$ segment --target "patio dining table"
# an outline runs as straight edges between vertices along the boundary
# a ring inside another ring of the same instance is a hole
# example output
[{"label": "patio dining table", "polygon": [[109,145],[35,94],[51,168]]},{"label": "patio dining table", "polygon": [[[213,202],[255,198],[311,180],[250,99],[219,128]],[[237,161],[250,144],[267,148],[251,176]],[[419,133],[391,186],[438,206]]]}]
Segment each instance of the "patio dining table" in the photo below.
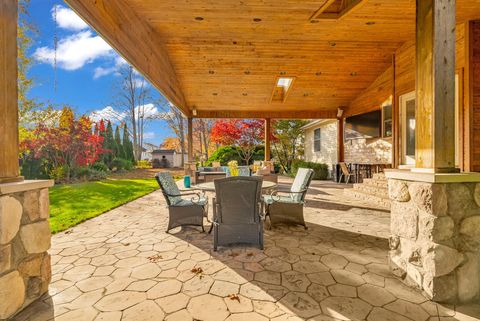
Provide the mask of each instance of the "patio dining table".
[{"label": "patio dining table", "polygon": [[[208,192],[215,192],[215,185],[213,181],[212,182],[208,182],[195,185],[190,188],[192,189],[196,189]],[[269,190],[274,188],[278,185],[276,183],[269,181],[263,181],[262,184],[262,190]]]}]

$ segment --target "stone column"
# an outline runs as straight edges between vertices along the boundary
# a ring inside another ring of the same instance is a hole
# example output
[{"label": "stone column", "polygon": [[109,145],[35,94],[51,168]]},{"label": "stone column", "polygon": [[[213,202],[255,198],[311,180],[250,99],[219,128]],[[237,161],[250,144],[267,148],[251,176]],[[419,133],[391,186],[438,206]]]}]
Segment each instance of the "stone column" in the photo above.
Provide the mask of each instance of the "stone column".
[{"label": "stone column", "polygon": [[423,290],[429,298],[435,301],[451,303],[464,303],[480,300],[480,182],[480,174],[426,174],[420,177],[416,174],[391,171],[386,173],[389,178],[389,196],[391,200],[391,216],[390,263],[393,273],[404,280],[408,284]]},{"label": "stone column", "polygon": [[35,300],[47,292],[51,278],[50,255],[46,252],[50,248],[49,205],[48,187],[53,186],[53,181],[22,181],[24,182],[0,184],[0,320],[7,319],[14,315]]}]

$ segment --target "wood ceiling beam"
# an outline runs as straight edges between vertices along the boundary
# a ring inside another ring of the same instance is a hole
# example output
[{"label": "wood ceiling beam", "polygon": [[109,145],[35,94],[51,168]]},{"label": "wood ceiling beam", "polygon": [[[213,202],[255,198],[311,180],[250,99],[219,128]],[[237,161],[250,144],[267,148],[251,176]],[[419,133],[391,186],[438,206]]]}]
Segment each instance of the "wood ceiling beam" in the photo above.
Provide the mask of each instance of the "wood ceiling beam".
[{"label": "wood ceiling beam", "polygon": [[191,112],[188,108],[174,69],[167,51],[159,36],[144,20],[139,18],[124,0],[65,0],[68,5],[94,29],[108,43],[160,91],[167,99],[181,110],[187,116],[191,116]]},{"label": "wood ceiling beam", "polygon": [[335,110],[317,110],[319,111],[307,110],[272,111],[232,110],[197,110],[196,118],[227,118],[250,119],[303,119],[335,119],[337,111]]}]

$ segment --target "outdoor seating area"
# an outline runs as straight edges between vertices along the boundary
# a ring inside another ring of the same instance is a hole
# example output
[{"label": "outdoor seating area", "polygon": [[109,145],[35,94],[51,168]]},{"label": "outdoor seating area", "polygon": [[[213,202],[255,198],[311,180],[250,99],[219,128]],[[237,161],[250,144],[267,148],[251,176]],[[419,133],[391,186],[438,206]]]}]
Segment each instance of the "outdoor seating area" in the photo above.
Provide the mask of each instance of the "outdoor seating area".
[{"label": "outdoor seating area", "polygon": [[[387,260],[389,225],[389,212],[367,207],[359,202],[353,202],[343,197],[342,187],[334,183],[313,181],[306,196],[305,217],[309,229],[305,230],[302,226],[282,226],[264,230],[264,251],[254,245],[213,248],[214,235],[203,232],[197,227],[176,228],[167,233],[168,219],[168,205],[160,190],[52,237],[52,281],[49,292],[18,315],[13,320],[17,321],[38,320],[72,321],[113,320],[273,320],[277,321],[294,320],[367,320],[372,321],[405,320],[475,320],[480,312],[480,308],[475,306],[458,307],[434,303],[426,299],[420,292],[405,285],[390,272]],[[281,178],[281,187],[293,184],[291,179]]]}]

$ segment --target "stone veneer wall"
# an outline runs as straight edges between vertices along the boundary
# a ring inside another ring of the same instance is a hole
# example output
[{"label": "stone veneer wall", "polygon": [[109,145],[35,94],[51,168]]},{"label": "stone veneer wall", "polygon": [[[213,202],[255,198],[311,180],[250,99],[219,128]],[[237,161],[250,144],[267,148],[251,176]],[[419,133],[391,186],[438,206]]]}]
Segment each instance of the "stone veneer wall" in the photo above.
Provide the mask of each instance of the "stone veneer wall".
[{"label": "stone veneer wall", "polygon": [[434,301],[452,303],[462,303],[480,300],[480,183],[426,183],[389,179],[389,196],[392,202],[391,213],[390,262],[393,273],[402,278],[407,283],[422,289],[427,296]]},{"label": "stone veneer wall", "polygon": [[345,161],[355,163],[377,163],[388,164],[392,162],[392,149],[391,138],[375,138],[367,139],[361,138],[359,139],[346,140],[344,146],[345,152]]},{"label": "stone veneer wall", "polygon": [[51,277],[50,255],[46,252],[50,247],[51,234],[48,220],[49,216],[49,201],[48,188],[43,188],[21,192],[0,195],[0,320],[7,319],[47,292]]}]

